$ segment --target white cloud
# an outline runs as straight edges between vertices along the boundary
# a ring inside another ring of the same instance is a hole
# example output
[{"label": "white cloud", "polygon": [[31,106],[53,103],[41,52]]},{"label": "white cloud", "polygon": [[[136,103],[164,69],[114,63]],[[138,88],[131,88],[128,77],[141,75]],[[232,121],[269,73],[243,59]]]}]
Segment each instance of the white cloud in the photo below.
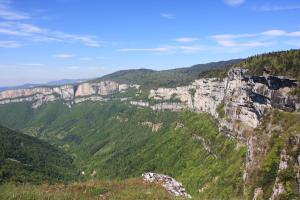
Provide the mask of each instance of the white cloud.
[{"label": "white cloud", "polygon": [[254,10],[263,11],[282,11],[295,10],[300,9],[300,4],[296,5],[277,5],[265,4],[267,5],[257,6],[253,8]]},{"label": "white cloud", "polygon": [[128,48],[120,49],[117,51],[128,52],[167,52],[171,50],[173,48],[171,47],[158,47],[156,48]]},{"label": "white cloud", "polygon": [[26,13],[15,11],[13,10],[9,7],[10,1],[0,1],[0,18],[8,20],[23,20],[30,19],[30,16]]},{"label": "white cloud", "polygon": [[184,37],[180,38],[176,38],[175,40],[178,42],[193,42],[199,40],[199,38],[189,37]]},{"label": "white cloud", "polygon": [[192,46],[179,46],[178,49],[183,51],[185,53],[193,53],[201,51],[207,50],[207,47],[206,47],[199,45],[194,45]]},{"label": "white cloud", "polygon": [[263,32],[260,34],[267,36],[283,36],[287,35],[287,32],[282,30],[270,30]]},{"label": "white cloud", "polygon": [[2,41],[4,40],[0,41],[0,48],[18,48],[24,46],[18,42],[14,41],[9,41],[11,40],[7,41]]},{"label": "white cloud", "polygon": [[228,5],[233,6],[237,6],[242,4],[246,1],[244,0],[224,0],[224,2]]},{"label": "white cloud", "polygon": [[27,13],[16,11],[11,8],[13,1],[9,0],[0,0],[0,19],[7,20],[0,22],[0,34],[12,36],[17,37],[23,37],[32,41],[37,42],[49,42],[53,41],[60,42],[78,42],[84,45],[94,47],[99,47],[101,43],[94,37],[89,35],[73,34],[67,33],[60,31],[54,30],[50,30],[36,26],[36,25],[28,23],[20,22],[22,20],[26,20],[31,19],[31,16]]},{"label": "white cloud", "polygon": [[214,35],[210,37],[213,38],[217,40],[232,39],[245,38],[249,38],[257,36],[257,34],[221,34],[217,35]]},{"label": "white cloud", "polygon": [[63,54],[58,54],[54,55],[54,57],[59,58],[65,59],[72,58],[75,56],[71,54],[61,53]]},{"label": "white cloud", "polygon": [[206,47],[199,45],[193,45],[179,46],[173,45],[175,46],[168,45],[170,46],[163,46],[155,48],[134,48],[120,49],[117,51],[128,52],[154,52],[161,53],[174,52],[189,53],[193,53],[205,50],[206,48]]},{"label": "white cloud", "polygon": [[46,64],[36,63],[25,63],[27,64],[20,64],[23,66],[38,67],[44,67],[45,65]]},{"label": "white cloud", "polygon": [[223,41],[218,41],[218,42],[221,46],[228,47],[260,47],[269,46],[273,44],[274,43],[268,42],[257,41],[245,42],[238,42],[227,40],[221,40]]},{"label": "white cloud", "polygon": [[289,32],[284,30],[276,29],[272,29],[274,30],[268,30],[260,33],[232,34],[228,34],[214,35],[209,38],[211,38],[215,40],[219,45],[226,47],[253,47],[268,46],[273,44],[275,42],[271,40],[273,40],[278,37],[300,37],[300,31],[293,32]]},{"label": "white cloud", "polygon": [[300,37],[300,31],[295,31],[297,32],[292,32],[288,33],[288,36],[295,37]]},{"label": "white cloud", "polygon": [[100,47],[100,42],[96,40],[95,40],[93,36],[82,35],[70,34],[62,32],[56,31],[51,31],[50,34],[51,35],[55,38],[61,39],[65,39],[75,41],[81,42],[83,44],[87,46],[96,47]]},{"label": "white cloud", "polygon": [[24,37],[33,41],[38,42],[49,42],[53,41],[60,42],[78,42],[84,45],[94,47],[100,47],[101,42],[97,40],[92,36],[65,33],[60,31],[55,31],[46,29],[36,26],[32,24],[16,22],[6,21],[4,22],[0,22],[0,34],[19,37]]},{"label": "white cloud", "polygon": [[163,13],[162,12],[161,17],[168,19],[174,19],[175,18],[174,14],[168,13]]}]

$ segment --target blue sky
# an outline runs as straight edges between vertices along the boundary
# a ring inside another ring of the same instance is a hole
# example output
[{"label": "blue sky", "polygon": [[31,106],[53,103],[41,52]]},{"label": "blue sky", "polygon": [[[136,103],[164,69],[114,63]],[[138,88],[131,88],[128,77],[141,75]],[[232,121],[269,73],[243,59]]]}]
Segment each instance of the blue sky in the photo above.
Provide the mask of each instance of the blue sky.
[{"label": "blue sky", "polygon": [[98,77],[118,70],[136,68],[166,69],[189,66],[194,64],[245,57],[264,52],[300,48],[300,2],[296,0],[213,0],[207,1],[193,0],[48,0],[0,0],[0,86],[27,83],[38,83],[67,78],[83,78]]}]

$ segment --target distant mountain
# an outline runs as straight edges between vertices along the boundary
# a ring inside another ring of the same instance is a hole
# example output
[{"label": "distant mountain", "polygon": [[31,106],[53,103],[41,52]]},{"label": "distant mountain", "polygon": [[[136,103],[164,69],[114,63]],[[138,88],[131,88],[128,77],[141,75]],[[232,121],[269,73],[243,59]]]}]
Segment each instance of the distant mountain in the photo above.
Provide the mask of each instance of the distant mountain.
[{"label": "distant mountain", "polygon": [[46,83],[46,85],[51,86],[63,85],[68,84],[73,84],[83,82],[88,80],[90,79],[61,79],[63,80],[53,81]]},{"label": "distant mountain", "polygon": [[75,84],[87,81],[93,82],[97,82],[107,80],[111,80],[116,81],[120,83],[133,84],[137,84],[141,85],[146,88],[169,87],[174,87],[182,85],[186,85],[198,78],[201,78],[201,74],[210,71],[217,71],[213,73],[225,70],[236,64],[238,64],[244,60],[242,59],[235,59],[231,60],[225,61],[206,63],[208,64],[199,64],[184,68],[179,68],[167,70],[163,70],[159,71],[148,69],[139,69],[123,70],[115,72],[111,74],[106,75],[96,79],[64,79],[56,81],[52,81],[47,83],[41,84],[32,84],[28,83],[23,85],[7,87],[0,87],[0,91],[15,89],[23,89],[44,86],[55,86],[69,84]]},{"label": "distant mountain", "polygon": [[186,85],[198,78],[199,78],[200,74],[206,71],[215,70],[224,70],[231,67],[231,66],[239,63],[243,61],[243,59],[235,59],[233,60],[215,62],[204,64],[200,64],[185,68],[179,68],[167,70],[158,71],[146,69],[138,69],[117,71],[117,72],[107,75],[92,81],[114,80],[120,83],[133,84],[137,84],[141,85],[146,88],[169,87],[174,87],[182,85]]},{"label": "distant mountain", "polygon": [[36,84],[27,83],[23,85],[13,86],[1,87],[0,85],[0,91],[8,90],[19,89],[24,89],[36,87],[43,86],[54,86],[70,84],[74,84],[83,82],[88,80],[90,79],[61,79],[63,80],[51,81],[46,83]]},{"label": "distant mountain", "polygon": [[50,182],[54,182],[68,180],[73,180],[76,174],[76,171],[71,157],[67,155],[62,151],[49,144],[38,139],[9,129],[1,126],[0,127],[0,183],[5,181],[22,182],[27,182],[40,183],[44,181]]}]

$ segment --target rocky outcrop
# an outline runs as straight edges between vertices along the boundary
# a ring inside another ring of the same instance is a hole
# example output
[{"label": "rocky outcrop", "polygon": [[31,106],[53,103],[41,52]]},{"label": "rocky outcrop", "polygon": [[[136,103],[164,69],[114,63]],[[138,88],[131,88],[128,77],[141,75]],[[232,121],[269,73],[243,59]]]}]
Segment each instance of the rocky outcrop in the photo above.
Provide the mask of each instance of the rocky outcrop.
[{"label": "rocky outcrop", "polygon": [[148,126],[147,127],[151,128],[151,130],[153,133],[157,132],[162,128],[163,124],[164,123],[158,123],[146,122],[142,122],[143,127],[144,126]]},{"label": "rocky outcrop", "polygon": [[170,194],[176,197],[179,197],[192,198],[191,195],[188,194],[182,184],[183,183],[178,182],[174,179],[169,176],[165,175],[148,172],[149,173],[145,173],[141,176],[143,176],[145,182],[161,184]]},{"label": "rocky outcrop", "polygon": [[117,92],[123,92],[132,87],[137,89],[140,87],[137,85],[132,85],[120,84],[116,82],[112,81],[104,81],[100,82],[90,82],[82,83],[78,85],[67,85],[55,87],[40,87],[27,89],[23,89],[9,90],[0,92],[0,104],[14,103],[27,101],[28,102],[32,102],[32,107],[36,108],[40,106],[44,103],[58,100],[62,100],[69,105],[80,103],[86,101],[105,101],[107,96],[113,94]]}]

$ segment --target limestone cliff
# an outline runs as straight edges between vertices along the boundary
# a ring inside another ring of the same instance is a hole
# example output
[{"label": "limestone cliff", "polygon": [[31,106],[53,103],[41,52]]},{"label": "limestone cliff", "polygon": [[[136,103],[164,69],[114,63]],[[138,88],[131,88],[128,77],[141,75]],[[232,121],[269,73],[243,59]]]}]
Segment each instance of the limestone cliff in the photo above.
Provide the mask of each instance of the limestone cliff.
[{"label": "limestone cliff", "polygon": [[145,101],[131,101],[131,104],[145,107],[149,107],[155,110],[170,110],[179,111],[186,108],[198,112],[208,112],[220,121],[220,128],[231,134],[235,133],[237,137],[244,138],[245,130],[255,128],[259,125],[259,121],[265,112],[273,108],[280,109],[286,111],[294,111],[299,108],[299,98],[290,95],[290,93],[296,85],[296,81],[282,77],[264,76],[266,77],[252,76],[245,75],[246,70],[239,68],[235,68],[230,70],[227,77],[221,80],[216,78],[211,78],[195,80],[191,85],[182,87],[170,88],[159,88],[156,90],[151,90],[148,98],[158,102],[152,105]]},{"label": "limestone cliff", "polygon": [[79,103],[85,101],[104,101],[107,96],[115,93],[124,91],[131,87],[139,88],[139,85],[132,85],[120,84],[116,82],[112,81],[102,81],[104,82],[94,83],[90,82],[82,83],[78,85],[67,85],[55,87],[40,87],[27,89],[23,89],[9,90],[0,92],[0,104],[12,103],[21,102],[25,101],[32,102],[32,107],[36,108],[40,106],[44,103],[58,100],[62,100],[70,106],[74,103]]}]

